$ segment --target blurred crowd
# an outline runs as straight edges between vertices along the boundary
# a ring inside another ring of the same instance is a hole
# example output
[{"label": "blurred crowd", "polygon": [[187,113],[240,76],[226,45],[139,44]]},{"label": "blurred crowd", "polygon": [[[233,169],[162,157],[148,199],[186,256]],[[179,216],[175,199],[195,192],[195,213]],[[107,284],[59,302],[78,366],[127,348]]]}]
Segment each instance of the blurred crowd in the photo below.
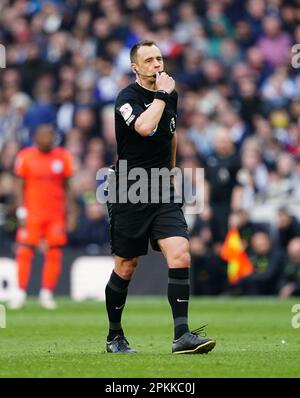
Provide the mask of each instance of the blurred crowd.
[{"label": "blurred crowd", "polygon": [[300,292],[300,69],[292,59],[298,55],[292,52],[292,45],[300,42],[300,0],[216,0],[212,1],[140,0],[2,0],[0,4],[0,43],[6,47],[6,68],[0,70],[0,238],[2,242],[13,240],[16,227],[13,187],[13,163],[20,148],[31,145],[36,127],[42,123],[52,123],[56,129],[58,145],[62,145],[72,153],[77,169],[71,184],[78,204],[77,218],[69,235],[69,243],[94,253],[109,253],[108,222],[105,208],[95,198],[97,170],[114,162],[116,151],[114,133],[114,101],[118,92],[134,80],[129,61],[130,46],[143,39],[155,40],[164,54],[166,71],[174,77],[179,95],[178,126],[178,166],[205,169],[204,210],[195,216],[187,216],[191,237],[195,294],[219,294],[227,291],[226,264],[220,259],[219,252],[229,227],[238,228],[255,269],[252,275],[235,287],[236,293],[255,294],[279,294],[285,297]]}]

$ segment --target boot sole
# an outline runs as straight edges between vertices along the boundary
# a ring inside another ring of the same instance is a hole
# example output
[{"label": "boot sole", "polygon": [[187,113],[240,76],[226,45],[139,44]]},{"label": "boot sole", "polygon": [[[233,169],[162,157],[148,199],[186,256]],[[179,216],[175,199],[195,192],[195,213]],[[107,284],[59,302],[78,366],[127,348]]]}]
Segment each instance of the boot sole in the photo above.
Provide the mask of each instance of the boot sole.
[{"label": "boot sole", "polygon": [[196,348],[192,349],[177,351],[173,352],[173,354],[206,354],[214,348],[216,344],[216,341],[214,340],[210,341],[209,341],[203,344],[198,345]]}]

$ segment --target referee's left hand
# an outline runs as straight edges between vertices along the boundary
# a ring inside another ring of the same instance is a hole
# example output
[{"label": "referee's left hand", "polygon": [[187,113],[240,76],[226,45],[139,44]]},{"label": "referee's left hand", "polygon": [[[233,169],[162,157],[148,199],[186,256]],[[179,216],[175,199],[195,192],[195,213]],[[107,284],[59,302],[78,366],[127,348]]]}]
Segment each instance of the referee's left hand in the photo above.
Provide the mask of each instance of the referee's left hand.
[{"label": "referee's left hand", "polygon": [[156,78],[156,86],[157,90],[163,90],[167,92],[169,95],[175,88],[175,80],[165,72],[160,73],[160,75],[157,71]]}]

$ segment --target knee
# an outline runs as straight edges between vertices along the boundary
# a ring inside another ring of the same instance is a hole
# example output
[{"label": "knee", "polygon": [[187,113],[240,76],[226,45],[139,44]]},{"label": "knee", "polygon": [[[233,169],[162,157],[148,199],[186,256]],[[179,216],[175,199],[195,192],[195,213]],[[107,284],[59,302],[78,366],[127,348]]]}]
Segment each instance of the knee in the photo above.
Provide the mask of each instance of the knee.
[{"label": "knee", "polygon": [[170,255],[168,259],[168,263],[169,267],[182,268],[186,268],[190,267],[191,258],[189,250],[189,244],[185,244],[180,247],[179,247]]},{"label": "knee", "polygon": [[135,269],[137,265],[137,260],[135,259],[123,259],[117,263],[115,268],[115,272],[122,278],[126,280],[130,280],[132,277],[134,273]]},{"label": "knee", "polygon": [[191,258],[189,253],[188,251],[184,251],[180,253],[175,261],[174,265],[175,265],[179,268],[186,268],[190,267]]},{"label": "knee", "polygon": [[17,248],[16,255],[17,255],[17,259],[20,258],[25,258],[30,261],[31,261],[34,254],[34,250],[31,247],[23,245],[21,245]]},{"label": "knee", "polygon": [[60,263],[62,259],[62,251],[59,247],[51,248],[51,247],[47,249],[45,253],[45,256],[47,260],[52,261],[56,263]]}]

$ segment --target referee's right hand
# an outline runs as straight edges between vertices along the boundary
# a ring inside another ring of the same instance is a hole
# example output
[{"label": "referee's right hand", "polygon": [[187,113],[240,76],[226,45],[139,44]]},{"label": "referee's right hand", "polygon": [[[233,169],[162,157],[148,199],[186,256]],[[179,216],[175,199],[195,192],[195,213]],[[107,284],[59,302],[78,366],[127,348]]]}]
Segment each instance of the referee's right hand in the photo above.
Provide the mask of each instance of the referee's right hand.
[{"label": "referee's right hand", "polygon": [[157,71],[156,78],[156,86],[157,90],[162,90],[166,91],[169,95],[175,88],[175,80],[165,72],[161,72],[160,75]]}]

